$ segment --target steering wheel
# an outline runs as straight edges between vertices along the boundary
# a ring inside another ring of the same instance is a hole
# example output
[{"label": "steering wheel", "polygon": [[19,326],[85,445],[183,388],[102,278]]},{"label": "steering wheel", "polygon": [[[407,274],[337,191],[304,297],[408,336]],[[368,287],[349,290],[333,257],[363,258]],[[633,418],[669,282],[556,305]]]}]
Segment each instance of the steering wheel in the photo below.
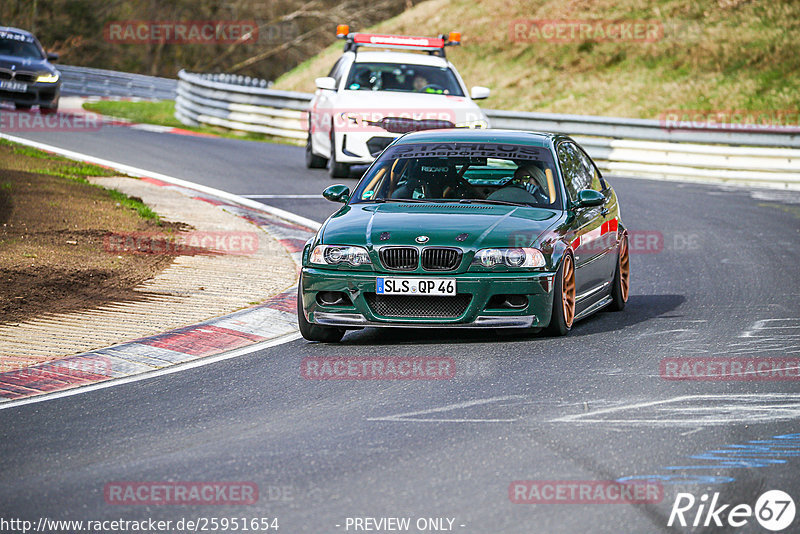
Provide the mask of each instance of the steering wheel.
[{"label": "steering wheel", "polygon": [[[514,184],[510,184],[495,191],[485,198],[489,200],[499,200],[523,203],[528,204],[540,204],[539,198],[535,193],[531,193],[523,187]],[[538,186],[534,191],[538,192]]]}]

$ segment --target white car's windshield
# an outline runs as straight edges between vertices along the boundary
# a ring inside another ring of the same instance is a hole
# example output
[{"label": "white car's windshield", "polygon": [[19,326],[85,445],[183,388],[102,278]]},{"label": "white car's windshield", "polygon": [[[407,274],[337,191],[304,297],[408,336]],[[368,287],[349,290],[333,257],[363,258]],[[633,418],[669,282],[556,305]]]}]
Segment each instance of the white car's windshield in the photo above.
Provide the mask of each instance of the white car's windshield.
[{"label": "white car's windshield", "polygon": [[425,65],[411,65],[392,63],[355,63],[351,69],[345,86],[347,90],[373,91],[413,92],[457,96],[464,96],[463,92],[454,73],[447,67],[440,67]]}]

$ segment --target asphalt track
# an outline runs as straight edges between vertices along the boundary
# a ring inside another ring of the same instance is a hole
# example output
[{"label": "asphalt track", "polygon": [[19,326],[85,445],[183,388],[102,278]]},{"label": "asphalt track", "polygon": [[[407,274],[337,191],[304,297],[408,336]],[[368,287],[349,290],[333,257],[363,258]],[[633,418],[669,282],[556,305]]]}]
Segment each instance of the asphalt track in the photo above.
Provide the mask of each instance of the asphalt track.
[{"label": "asphalt track", "polygon": [[[663,358],[707,356],[799,357],[800,194],[610,177],[622,204],[622,219],[641,241],[633,243],[631,299],[623,313],[602,313],[577,324],[567,338],[440,330],[366,330],[349,333],[339,345],[314,344],[300,340],[199,368],[111,388],[0,411],[0,517],[79,519],[279,518],[281,532],[343,532],[350,517],[454,517],[453,531],[466,533],[589,532],[765,532],[752,517],[743,528],[666,528],[676,493],[720,494],[719,503],[751,505],[767,489],[782,489],[800,503],[800,440],[758,451],[740,446],[800,432],[800,388],[797,381],[671,381],[660,377],[659,364]],[[324,171],[307,171],[302,164],[302,149],[283,145],[162,134],[110,127],[96,133],[15,134],[244,195],[310,195],[332,183]],[[664,477],[664,499],[657,504],[513,504],[508,487],[515,480],[613,480],[629,476]],[[261,488],[258,503],[247,506],[124,506],[105,503],[102,488],[113,481],[253,481]],[[455,359],[455,378],[437,381],[323,381],[300,378],[301,359],[328,356],[431,356]],[[333,209],[327,201],[301,197],[262,200],[321,222]],[[786,532],[798,531],[800,518]],[[697,506],[685,517],[692,522]]]}]

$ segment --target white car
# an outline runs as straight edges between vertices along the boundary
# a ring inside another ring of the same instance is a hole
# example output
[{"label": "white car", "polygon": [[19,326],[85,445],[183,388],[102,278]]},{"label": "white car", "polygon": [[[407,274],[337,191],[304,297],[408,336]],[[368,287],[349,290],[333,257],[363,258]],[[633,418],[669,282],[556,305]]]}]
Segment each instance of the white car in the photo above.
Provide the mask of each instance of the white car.
[{"label": "white car", "polygon": [[[397,137],[411,131],[447,128],[489,128],[489,121],[473,100],[488,98],[490,90],[476,85],[469,92],[455,68],[445,57],[445,47],[460,43],[460,34],[455,32],[435,38],[349,33],[347,26],[338,26],[337,35],[346,40],[345,51],[327,76],[316,79],[317,90],[311,102],[309,112],[309,132],[306,149],[306,165],[310,168],[323,168],[328,164],[331,177],[349,177],[351,165],[368,164]],[[405,49],[409,52],[385,51],[358,51],[362,47]]]}]

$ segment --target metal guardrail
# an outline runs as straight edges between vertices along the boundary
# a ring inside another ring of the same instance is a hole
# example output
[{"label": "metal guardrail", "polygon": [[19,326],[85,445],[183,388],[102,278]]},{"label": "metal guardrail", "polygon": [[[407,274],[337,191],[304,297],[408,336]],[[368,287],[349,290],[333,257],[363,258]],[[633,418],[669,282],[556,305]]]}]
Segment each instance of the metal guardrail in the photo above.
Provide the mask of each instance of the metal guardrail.
[{"label": "metal guardrail", "polygon": [[174,79],[163,78],[98,69],[65,65],[58,65],[57,69],[62,73],[62,94],[84,96],[131,97],[150,99],[175,99],[178,82]]},{"label": "metal guardrail", "polygon": [[[604,171],[620,174],[665,179],[757,183],[800,190],[800,130],[787,132],[765,131],[739,131],[708,129],[668,129],[662,121],[651,120],[522,112],[486,109],[493,128],[557,132],[573,136]],[[175,116],[187,125],[205,124],[302,140],[307,136],[307,110],[312,94],[271,90],[264,84],[222,75],[201,75],[180,71]]]},{"label": "metal guardrail", "polygon": [[219,75],[202,75],[188,73],[180,70],[175,110],[175,117],[185,124],[197,126],[201,124],[218,126],[235,130],[260,133],[296,139],[305,139],[307,135],[307,108],[311,98],[311,94],[271,90],[260,83],[248,83],[246,78],[244,84],[230,83]]}]

